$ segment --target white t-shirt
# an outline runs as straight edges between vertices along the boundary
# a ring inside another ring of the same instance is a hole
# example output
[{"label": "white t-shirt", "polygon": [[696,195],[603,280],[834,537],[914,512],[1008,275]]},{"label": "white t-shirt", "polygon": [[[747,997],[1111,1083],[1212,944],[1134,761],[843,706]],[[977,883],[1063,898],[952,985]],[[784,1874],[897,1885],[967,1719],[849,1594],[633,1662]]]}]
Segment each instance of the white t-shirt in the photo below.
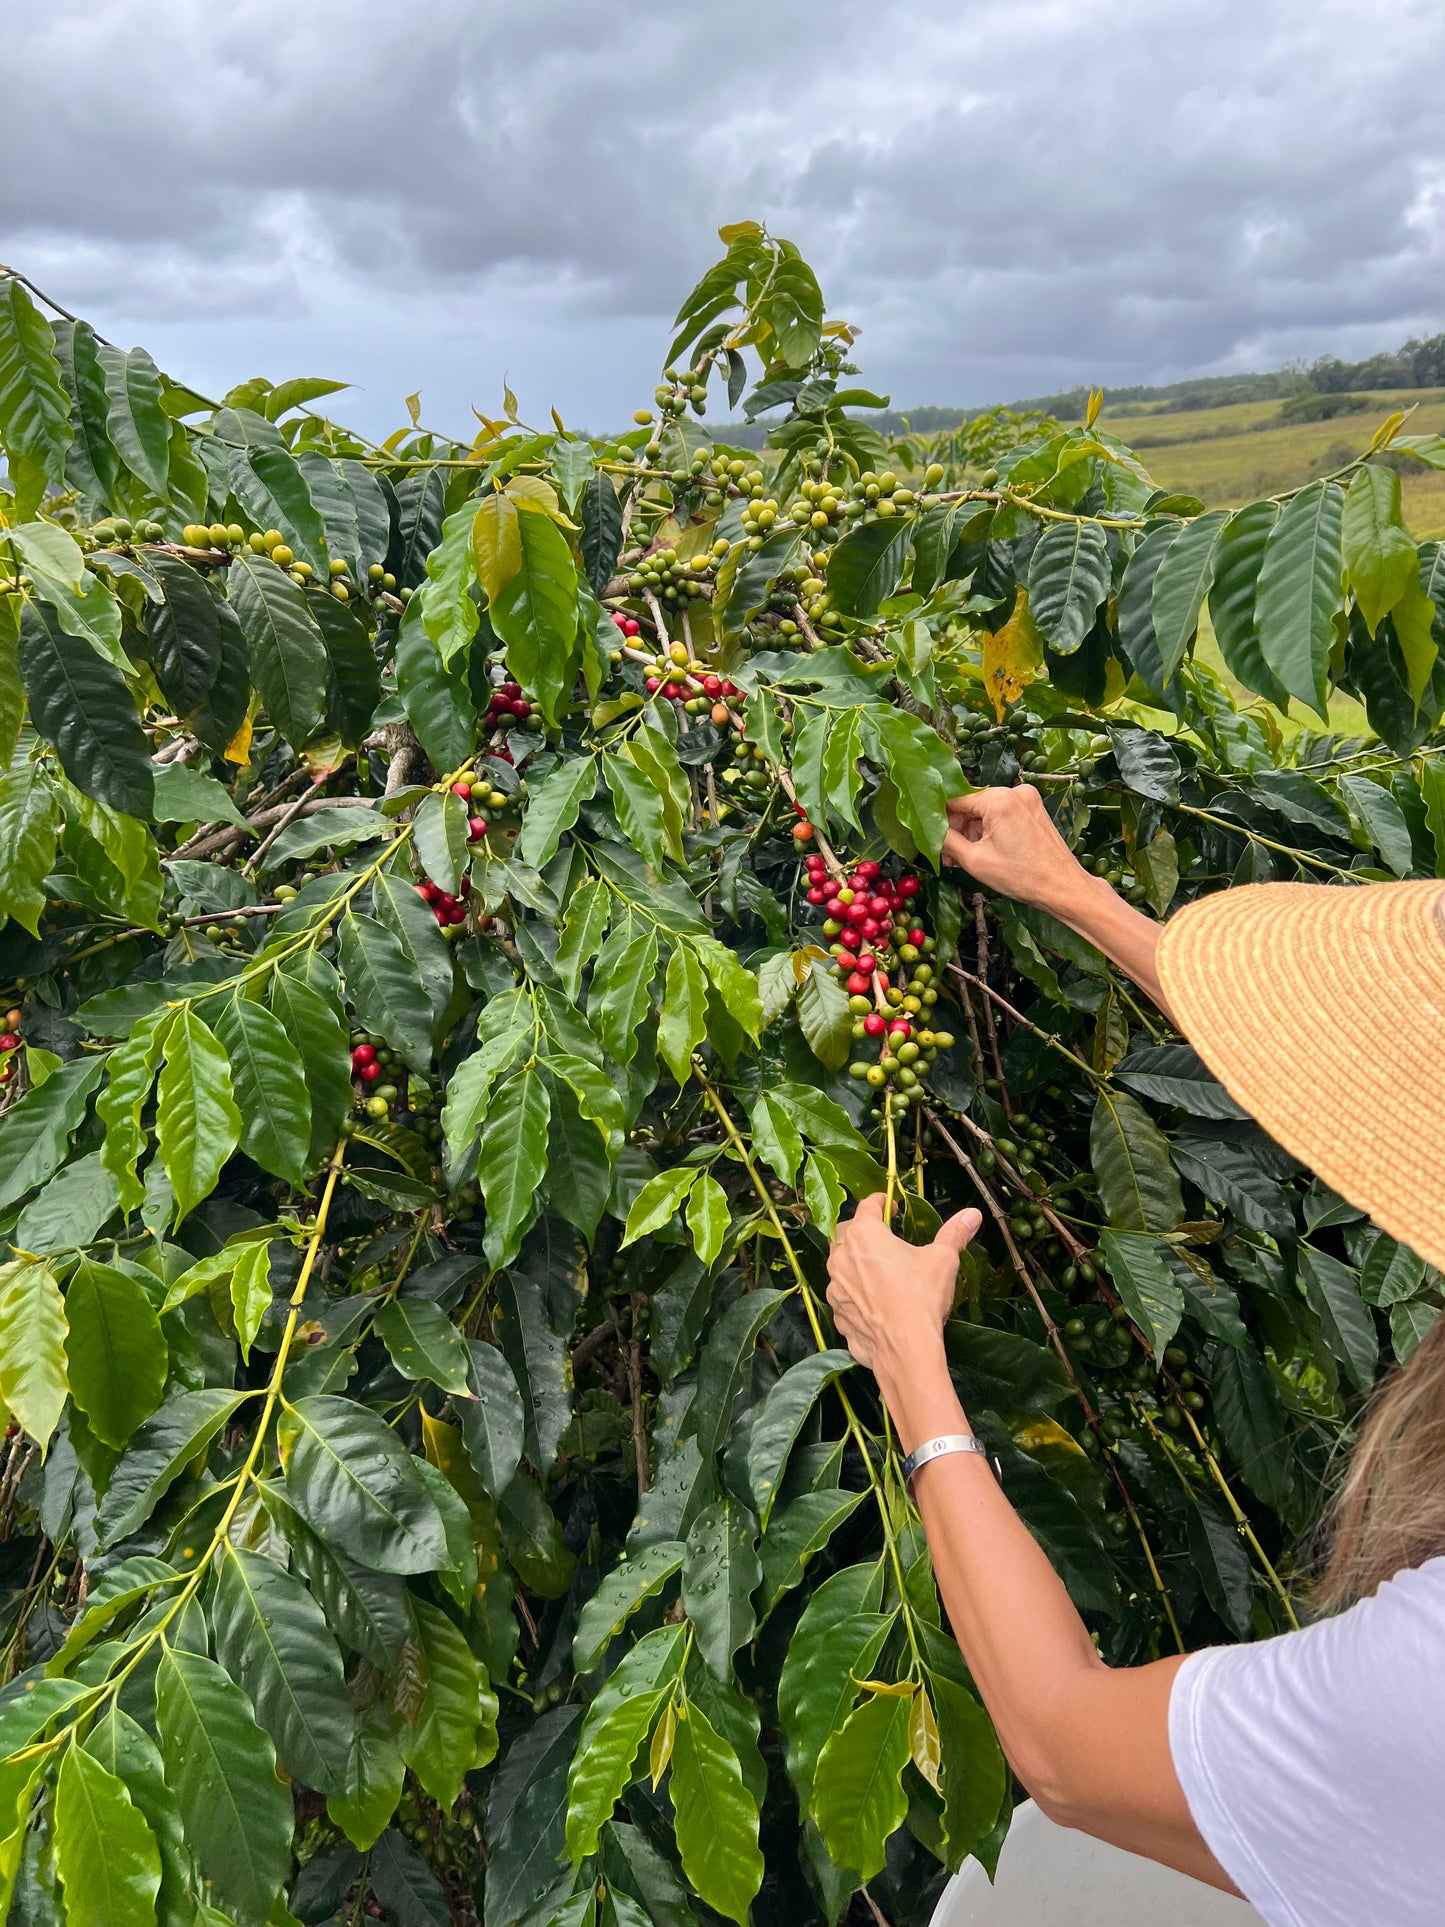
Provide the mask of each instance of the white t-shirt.
[{"label": "white t-shirt", "polygon": [[1205,1650],[1190,1657],[1174,1679],[1169,1713],[1171,1752],[1192,1816],[1218,1861],[1271,1927],[1440,1927],[1445,1921],[1445,1556],[1403,1572],[1345,1613],[1255,1645]]}]

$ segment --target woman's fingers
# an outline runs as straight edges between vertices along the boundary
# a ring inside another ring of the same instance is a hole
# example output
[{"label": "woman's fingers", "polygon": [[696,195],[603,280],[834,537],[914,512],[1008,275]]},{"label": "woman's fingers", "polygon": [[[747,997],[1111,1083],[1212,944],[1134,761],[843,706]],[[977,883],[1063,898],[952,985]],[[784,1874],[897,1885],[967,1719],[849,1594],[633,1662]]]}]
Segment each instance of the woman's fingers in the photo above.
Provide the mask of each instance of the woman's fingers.
[{"label": "woman's fingers", "polygon": [[932,1242],[934,1249],[946,1250],[950,1249],[960,1256],[976,1235],[982,1224],[982,1213],[975,1208],[970,1207],[957,1212],[944,1222]]}]

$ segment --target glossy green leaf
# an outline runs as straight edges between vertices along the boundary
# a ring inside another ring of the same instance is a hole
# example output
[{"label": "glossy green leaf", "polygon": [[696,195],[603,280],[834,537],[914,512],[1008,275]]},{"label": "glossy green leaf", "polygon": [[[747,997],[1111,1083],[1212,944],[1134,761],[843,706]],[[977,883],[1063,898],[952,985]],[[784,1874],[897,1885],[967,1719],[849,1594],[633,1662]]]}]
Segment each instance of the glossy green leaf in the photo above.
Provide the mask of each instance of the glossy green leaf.
[{"label": "glossy green leaf", "polygon": [[146,1292],[130,1275],[86,1257],[82,1259],[70,1277],[65,1296],[65,1314],[69,1329],[65,1342],[70,1390],[96,1436],[117,1449],[123,1448],[138,1427],[159,1405],[167,1378],[168,1348],[161,1324]]},{"label": "glossy green leaf", "polygon": [[397,1297],[381,1308],[372,1326],[381,1339],[396,1370],[411,1381],[425,1380],[462,1399],[470,1398],[468,1348],[458,1329],[436,1303],[425,1299]]},{"label": "glossy green leaf", "polygon": [[40,502],[46,483],[63,485],[66,449],[71,439],[70,400],[61,384],[52,329],[13,274],[0,276],[0,441],[9,456],[23,519]]},{"label": "glossy green leaf", "polygon": [[424,1071],[431,1058],[431,1009],[413,961],[395,931],[374,918],[348,910],[338,928],[341,971],[361,1024],[383,1037],[415,1069]]},{"label": "glossy green leaf", "polygon": [[626,1558],[608,1573],[580,1613],[573,1643],[573,1667],[579,1674],[591,1670],[603,1656],[611,1640],[622,1633],[630,1616],[647,1600],[656,1596],[673,1576],[681,1570],[686,1549],[681,1541],[659,1540],[645,1547],[635,1558]]},{"label": "glossy green leaf", "polygon": [[346,1027],[337,1004],[314,984],[283,968],[274,973],[269,1002],[301,1059],[311,1108],[311,1138],[307,1165],[313,1165],[331,1151],[352,1100],[351,1072]]},{"label": "glossy green leaf", "polygon": [[39,765],[25,762],[0,774],[0,912],[14,918],[35,936],[48,899],[41,884],[54,867],[62,816],[57,793]]},{"label": "glossy green leaf", "polygon": [[161,1754],[147,1731],[116,1705],[93,1726],[85,1742],[85,1751],[124,1784],[126,1791],[151,1830],[159,1853],[160,1885],[154,1903],[158,1927],[192,1927],[194,1916],[194,1874],[179,1810],[166,1780]]},{"label": "glossy green leaf", "polygon": [[562,696],[571,684],[578,621],[578,575],[564,535],[547,514],[524,511],[517,516],[519,566],[491,600],[489,613],[493,628],[504,643],[508,670],[525,688],[533,692],[547,721],[556,721]]},{"label": "glossy green leaf", "polygon": [[264,1482],[259,1489],[267,1513],[291,1549],[292,1568],[305,1582],[330,1627],[346,1646],[370,1660],[381,1672],[392,1673],[399,1662],[404,1644],[415,1633],[406,1589],[398,1577],[366,1570],[310,1529],[280,1487]]},{"label": "glossy green leaf", "polygon": [[1358,1391],[1368,1391],[1373,1384],[1379,1364],[1379,1341],[1371,1314],[1362,1297],[1360,1275],[1353,1268],[1308,1244],[1301,1244],[1299,1252],[1300,1272],[1307,1300],[1320,1319],[1330,1349]]},{"label": "glossy green leaf", "polygon": [[1069,655],[1078,649],[1093,623],[1095,612],[1109,584],[1110,566],[1106,532],[1095,523],[1072,520],[1048,524],[1032,552],[1028,578],[1029,609],[1035,623],[1056,655]]},{"label": "glossy green leaf", "polygon": [[155,1838],[124,1784],[89,1753],[71,1745],[63,1754],[57,1779],[54,1816],[54,1846],[56,1869],[69,1918],[99,1927],[150,1927],[156,1918],[156,1899],[161,1883],[161,1860]]},{"label": "glossy green leaf", "polygon": [[533,1215],[536,1196],[546,1168],[547,1130],[551,1104],[543,1078],[524,1070],[504,1081],[490,1107],[478,1159],[477,1174],[487,1212],[487,1251],[493,1265],[505,1264],[515,1255],[523,1230]]},{"label": "glossy green leaf", "polygon": [[449,790],[443,795],[431,794],[423,798],[413,820],[413,834],[417,855],[425,875],[449,893],[457,893],[467,861],[468,841],[468,816],[462,800]]},{"label": "glossy green leaf", "polygon": [[1285,505],[1266,543],[1258,581],[1255,613],[1263,658],[1283,687],[1323,718],[1327,716],[1326,670],[1335,641],[1335,618],[1343,603],[1343,563],[1341,545],[1344,493],[1332,482],[1313,482]]},{"label": "glossy green leaf", "polygon": [[221,1558],[211,1612],[217,1658],[250,1696],[258,1722],[268,1732],[289,1772],[305,1785],[327,1793],[345,1791],[345,1764],[355,1715],[344,1682],[341,1653],[320,1606],[300,1582],[269,1558],[228,1544]]},{"label": "glossy green leaf", "polygon": [[0,1267],[0,1397],[17,1423],[44,1451],[61,1416],[67,1393],[67,1323],[64,1304],[48,1261],[22,1257]]},{"label": "glossy green leaf", "polygon": [[1215,545],[1208,603],[1211,624],[1229,672],[1247,688],[1283,709],[1290,697],[1265,660],[1260,644],[1256,607],[1259,574],[1267,542],[1279,517],[1279,505],[1272,502],[1253,503],[1233,514],[1225,524]]},{"label": "glossy green leaf", "polygon": [[446,1544],[441,1519],[410,1463],[410,1453],[387,1425],[367,1408],[345,1398],[323,1395],[303,1399],[283,1409],[279,1430],[288,1498],[315,1531],[345,1553],[382,1572],[405,1574],[432,1571],[446,1560]]},{"label": "glossy green leaf", "polygon": [[1113,1226],[1125,1230],[1157,1232],[1170,1231],[1184,1219],[1183,1203],[1178,1180],[1169,1161],[1167,1140],[1136,1100],[1128,1095],[1100,1089],[1090,1127],[1090,1157],[1105,1209]]},{"label": "glossy green leaf", "polygon": [[1368,461],[1355,472],[1345,493],[1342,518],[1342,536],[1345,570],[1370,636],[1374,636],[1380,621],[1418,581],[1419,563],[1415,546],[1402,522],[1400,477],[1394,469]]},{"label": "glossy green leaf", "polygon": [[293,1814],[290,1792],[277,1777],[275,1752],[271,1740],[256,1723],[247,1697],[222,1668],[201,1654],[163,1646],[156,1678],[156,1720],[169,1781],[181,1810],[187,1840],[215,1896],[241,1927],[263,1927],[290,1867]]},{"label": "glossy green leaf", "polygon": [[33,726],[53,747],[66,774],[84,792],[133,817],[150,818],[154,795],[149,743],[142,730],[135,702],[119,670],[99,656],[89,643],[65,632],[50,607],[28,600],[22,609],[19,665]]},{"label": "glossy green leaf", "polygon": [[197,1391],[174,1391],[137,1432],[111,1478],[96,1520],[96,1533],[102,1547],[124,1539],[143,1525],[172,1484],[202,1453],[243,1404],[246,1395],[215,1387]]},{"label": "glossy green leaf", "polygon": [[242,996],[221,1000],[211,1007],[215,1033],[224,1048],[229,1064],[232,1092],[240,1114],[240,1148],[263,1168],[299,1186],[308,1167],[312,1128],[311,1109],[303,1063],[281,1020],[264,1006]]},{"label": "glossy green leaf", "polygon": [[564,759],[555,766],[528,801],[521,834],[517,844],[517,855],[537,869],[544,868],[559,847],[562,837],[575,828],[582,805],[592,800],[597,782],[596,762],[590,757]]},{"label": "glossy green leaf", "polygon": [[318,730],[325,712],[328,660],[321,632],[309,610],[305,593],[268,559],[238,552],[227,573],[227,592],[250,654],[252,677],[268,713],[289,744],[298,748]]},{"label": "glossy green leaf", "polygon": [[1156,645],[1165,682],[1170,681],[1193,641],[1197,629],[1200,612],[1211,585],[1220,535],[1228,517],[1223,510],[1200,516],[1184,528],[1163,557],[1153,579],[1151,609]]},{"label": "glossy green leaf", "polygon": [[194,1010],[183,1006],[166,1032],[156,1098],[156,1132],[160,1156],[175,1196],[176,1221],[185,1217],[214,1187],[221,1170],[241,1139],[242,1120],[234,1099],[228,1058],[220,1042]]},{"label": "glossy green leaf", "polygon": [[1116,1288],[1133,1321],[1149,1342],[1157,1363],[1162,1361],[1163,1352],[1177,1330],[1184,1312],[1184,1295],[1165,1262],[1164,1251],[1158,1241],[1133,1231],[1106,1231],[1101,1235],[1099,1250]]},{"label": "glossy green leaf", "polygon": [[109,439],[128,469],[143,483],[152,495],[163,498],[167,492],[170,438],[170,423],[161,406],[161,385],[159,373],[150,355],[141,347],[125,351],[99,341],[96,350],[107,397],[107,430]]},{"label": "glossy green leaf", "polygon": [[441,1611],[419,1600],[413,1603],[427,1672],[427,1690],[414,1727],[403,1731],[401,1751],[423,1788],[446,1809],[453,1807],[468,1771],[490,1760],[496,1748],[495,1723],[498,1703],[489,1688],[486,1671],[473,1654],[464,1636]]},{"label": "glossy green leaf", "polygon": [[908,1800],[901,1783],[902,1770],[909,1758],[909,1697],[891,1694],[875,1694],[865,1699],[829,1737],[819,1758],[812,1810],[832,1860],[866,1882],[883,1868],[888,1838],[904,1823]]},{"label": "glossy green leaf", "polygon": [[781,1486],[789,1454],[808,1415],[827,1386],[852,1367],[853,1359],[847,1351],[833,1350],[812,1355],[789,1367],[769,1390],[762,1402],[754,1409],[746,1435],[746,1482],[762,1525],[765,1529]]},{"label": "glossy green leaf", "polygon": [[893,1622],[893,1615],[878,1612],[882,1591],[881,1571],[877,1565],[854,1565],[832,1575],[814,1592],[793,1634],[779,1679],[777,1706],[787,1745],[787,1768],[805,1811],[810,1805],[818,1759],[827,1740],[847,1716]]},{"label": "glossy green leaf", "polygon": [[695,1702],[685,1702],[679,1709],[672,1753],[670,1787],[675,1814],[678,1851],[688,1880],[704,1900],[718,1912],[746,1927],[750,1906],[761,1886],[765,1864],[758,1847],[759,1807],[744,1783],[738,1756]]},{"label": "glossy green leaf", "polygon": [[730,1679],[732,1657],[737,1648],[751,1640],[756,1624],[751,1598],[762,1577],[757,1551],[757,1520],[746,1506],[726,1497],[706,1509],[694,1523],[687,1539],[683,1578],[683,1602],[696,1633],[698,1648],[717,1678]]}]

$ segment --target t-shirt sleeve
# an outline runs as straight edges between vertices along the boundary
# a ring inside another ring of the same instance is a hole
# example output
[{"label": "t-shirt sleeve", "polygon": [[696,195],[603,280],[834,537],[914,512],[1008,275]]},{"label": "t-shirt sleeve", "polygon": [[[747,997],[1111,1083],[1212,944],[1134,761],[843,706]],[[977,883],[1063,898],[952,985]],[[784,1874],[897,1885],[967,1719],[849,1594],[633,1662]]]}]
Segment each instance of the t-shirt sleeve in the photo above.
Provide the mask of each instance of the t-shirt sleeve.
[{"label": "t-shirt sleeve", "polygon": [[1176,1675],[1168,1714],[1172,1757],[1193,1819],[1217,1860],[1271,1927],[1321,1927],[1337,1922],[1438,1920],[1425,1885],[1439,1874],[1444,1830],[1421,1789],[1438,1783],[1442,1755],[1435,1725],[1442,1710],[1440,1673],[1445,1654],[1445,1559],[1397,1576],[1371,1598],[1335,1618],[1251,1646],[1211,1649],[1191,1656]]}]

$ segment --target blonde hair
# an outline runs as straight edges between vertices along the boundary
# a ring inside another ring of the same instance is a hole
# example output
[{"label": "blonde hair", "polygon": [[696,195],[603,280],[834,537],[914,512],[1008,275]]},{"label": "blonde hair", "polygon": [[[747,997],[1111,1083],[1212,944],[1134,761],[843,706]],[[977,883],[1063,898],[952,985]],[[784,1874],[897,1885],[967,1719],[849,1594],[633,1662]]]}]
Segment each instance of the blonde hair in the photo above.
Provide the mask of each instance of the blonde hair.
[{"label": "blonde hair", "polygon": [[1326,1558],[1314,1596],[1321,1611],[1338,1611],[1372,1594],[1392,1575],[1445,1553],[1445,1317],[1439,1317],[1409,1362],[1386,1380],[1367,1411],[1328,1521]]}]

